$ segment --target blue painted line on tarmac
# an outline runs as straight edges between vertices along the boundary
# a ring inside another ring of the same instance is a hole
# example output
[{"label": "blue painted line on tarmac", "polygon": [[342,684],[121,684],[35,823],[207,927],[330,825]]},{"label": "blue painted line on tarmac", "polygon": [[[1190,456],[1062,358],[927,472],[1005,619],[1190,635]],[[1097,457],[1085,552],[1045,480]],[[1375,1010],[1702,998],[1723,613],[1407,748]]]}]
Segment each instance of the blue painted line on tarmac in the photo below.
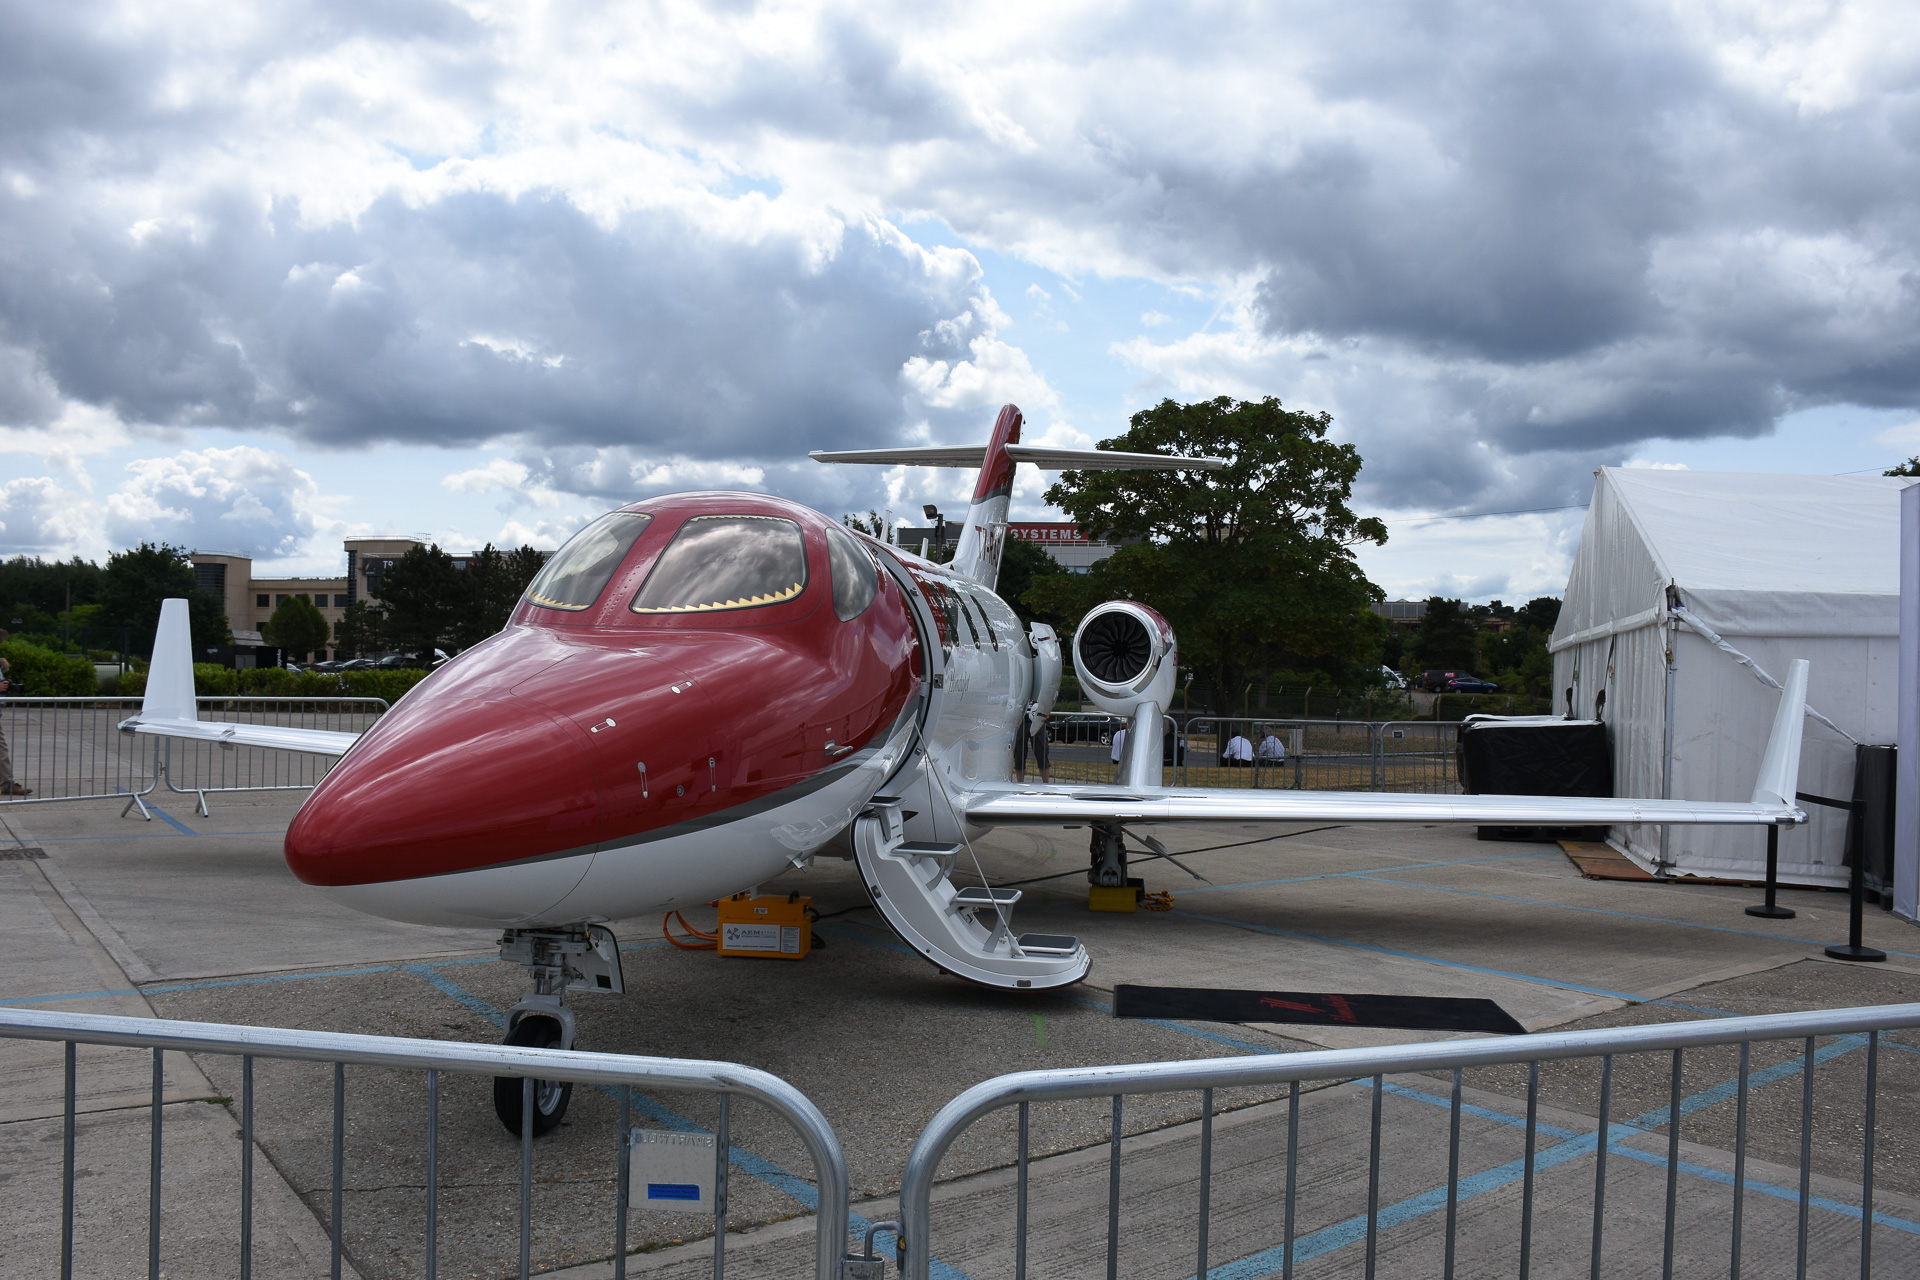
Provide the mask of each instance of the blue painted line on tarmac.
[{"label": "blue painted line on tarmac", "polygon": [[475,1013],[502,1029],[506,1029],[506,1015],[489,1002],[465,989],[443,975],[424,965],[402,965],[403,971],[415,974]]},{"label": "blue painted line on tarmac", "polygon": [[[427,961],[412,965],[383,965],[344,969],[155,985],[134,989],[107,989],[76,993],[0,998],[0,1006],[98,998],[132,994],[159,994],[348,976],[356,976],[395,971],[402,968],[432,968],[499,963],[498,956],[484,956]],[[618,950],[626,952],[667,946],[664,940],[621,945]]]},{"label": "blue painted line on tarmac", "polygon": [[[1279,879],[1181,890],[1178,896],[1307,882],[1326,879],[1355,877],[1391,871],[1403,871],[1555,856],[1554,851],[1537,851],[1523,854],[1498,855],[1475,858],[1415,864],[1403,864],[1366,871],[1327,872]],[[1184,856],[1180,850],[1174,850],[1175,857]]]},{"label": "blue painted line on tarmac", "polygon": [[[1367,1218],[1363,1213],[1294,1241],[1294,1263],[1304,1262],[1366,1239]],[[1608,1125],[1608,1152],[1664,1168],[1665,1157],[1619,1144],[1665,1125],[1666,1107],[1634,1119]],[[1208,1270],[1208,1280],[1262,1280],[1280,1270],[1286,1257],[1284,1244]],[[1378,1233],[1446,1207],[1447,1191],[1445,1184],[1381,1209],[1376,1220]],[[1525,1178],[1524,1158],[1460,1179],[1455,1197],[1460,1204]],[[1598,1130],[1569,1139],[1535,1154],[1535,1174],[1598,1151]],[[1682,1099],[1681,1110],[1684,1115],[1729,1097],[1738,1089],[1737,1079]],[[1750,1089],[1799,1073],[1804,1063],[1799,1056],[1749,1074]],[[1816,1065],[1863,1046],[1864,1036],[1848,1036],[1815,1050]],[[1859,1220],[1861,1207],[1812,1196],[1809,1203],[1825,1211]],[[1798,1203],[1799,1191],[1749,1179],[1746,1185],[1756,1192]],[[1912,1234],[1920,1234],[1920,1224],[1876,1211],[1874,1223]],[[1451,1099],[1390,1085],[1388,1091],[1440,1107],[1450,1107]],[[1683,1162],[1680,1170],[1728,1186],[1731,1175]],[[1493,1112],[1487,1117],[1524,1128],[1524,1121]],[[1565,1133],[1540,1126],[1542,1132]]]},{"label": "blue painted line on tarmac", "polygon": [[[1507,902],[1701,930],[1726,933],[1800,945],[1823,947],[1829,943],[1752,930],[1540,900],[1453,887],[1401,881],[1374,873],[1349,873],[1351,877],[1439,892],[1478,897]],[[1920,954],[1889,951],[1890,955],[1920,959]]]}]

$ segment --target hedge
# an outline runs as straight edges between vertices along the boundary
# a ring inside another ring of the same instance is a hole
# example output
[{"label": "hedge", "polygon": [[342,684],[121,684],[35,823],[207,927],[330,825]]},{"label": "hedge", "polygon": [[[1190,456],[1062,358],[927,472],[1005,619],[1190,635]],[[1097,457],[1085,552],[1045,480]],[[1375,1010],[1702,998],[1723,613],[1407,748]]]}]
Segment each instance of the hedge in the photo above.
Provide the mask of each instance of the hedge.
[{"label": "hedge", "polygon": [[9,664],[8,678],[13,683],[7,692],[14,696],[91,696],[99,693],[99,682],[93,663],[85,657],[68,655],[18,640],[0,643],[0,654]]},{"label": "hedge", "polygon": [[[430,673],[418,669],[368,670],[340,673],[290,672],[282,668],[233,669],[211,664],[194,664],[196,693],[202,696],[319,697],[378,697],[392,704]],[[121,677],[118,688],[120,696],[140,696],[145,692],[146,672],[128,672]]]}]

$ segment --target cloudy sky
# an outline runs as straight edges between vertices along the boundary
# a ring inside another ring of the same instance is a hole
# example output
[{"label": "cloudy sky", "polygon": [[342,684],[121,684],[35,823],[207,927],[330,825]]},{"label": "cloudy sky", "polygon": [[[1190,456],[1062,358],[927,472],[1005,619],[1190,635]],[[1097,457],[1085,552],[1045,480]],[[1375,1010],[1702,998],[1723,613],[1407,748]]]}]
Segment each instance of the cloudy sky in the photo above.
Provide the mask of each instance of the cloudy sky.
[{"label": "cloudy sky", "polygon": [[[1163,397],[1267,396],[1328,413],[1364,456],[1359,505],[1387,517],[1393,541],[1365,561],[1388,594],[1524,597],[1560,589],[1597,465],[1872,473],[1920,450],[1920,25],[1901,4],[1103,3],[510,4],[377,0],[259,6],[7,1],[0,16],[0,554],[97,555],[144,538],[251,554],[278,572],[338,573],[343,535],[390,532],[551,547],[589,515],[636,496],[690,487],[761,487],[836,512],[961,498],[966,476],[813,465],[808,448],[977,440],[1007,400],[1027,410],[1030,439],[1088,444]],[[1044,519],[1037,474],[1017,491],[1016,512]]]}]

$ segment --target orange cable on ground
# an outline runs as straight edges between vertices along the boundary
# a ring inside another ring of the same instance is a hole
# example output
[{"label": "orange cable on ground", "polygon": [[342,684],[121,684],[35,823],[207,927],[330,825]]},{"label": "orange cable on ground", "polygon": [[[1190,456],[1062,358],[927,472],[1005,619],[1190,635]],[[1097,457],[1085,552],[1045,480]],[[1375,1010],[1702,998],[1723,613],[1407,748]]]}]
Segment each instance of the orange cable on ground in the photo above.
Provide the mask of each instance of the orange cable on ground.
[{"label": "orange cable on ground", "polygon": [[[662,925],[663,937],[678,949],[696,950],[718,949],[718,934],[709,934],[699,930],[688,922],[678,909],[667,911],[663,916]],[[686,942],[674,936],[669,930],[669,921],[677,917],[685,931],[693,937],[704,940],[697,942]]]},{"label": "orange cable on ground", "polygon": [[1167,891],[1152,891],[1144,894],[1141,900],[1143,906],[1150,911],[1165,911],[1173,908],[1174,895]]}]

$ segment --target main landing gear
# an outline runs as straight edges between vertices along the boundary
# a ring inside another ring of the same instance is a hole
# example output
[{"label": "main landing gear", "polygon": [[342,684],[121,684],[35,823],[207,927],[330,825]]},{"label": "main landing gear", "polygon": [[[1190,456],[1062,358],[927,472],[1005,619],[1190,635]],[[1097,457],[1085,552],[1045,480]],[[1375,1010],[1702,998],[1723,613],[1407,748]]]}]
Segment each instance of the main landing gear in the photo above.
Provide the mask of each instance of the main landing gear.
[{"label": "main landing gear", "polygon": [[[555,928],[508,929],[500,938],[500,959],[525,967],[533,986],[508,1012],[505,1045],[516,1047],[572,1049],[575,1041],[575,1018],[562,999],[568,989],[622,994],[624,987],[617,941],[609,930],[597,925],[582,924]],[[534,1080],[532,1130],[535,1136],[543,1135],[559,1125],[571,1100],[572,1082]],[[500,1122],[516,1137],[522,1132],[523,1079],[503,1076],[494,1078],[494,1105]]]}]

